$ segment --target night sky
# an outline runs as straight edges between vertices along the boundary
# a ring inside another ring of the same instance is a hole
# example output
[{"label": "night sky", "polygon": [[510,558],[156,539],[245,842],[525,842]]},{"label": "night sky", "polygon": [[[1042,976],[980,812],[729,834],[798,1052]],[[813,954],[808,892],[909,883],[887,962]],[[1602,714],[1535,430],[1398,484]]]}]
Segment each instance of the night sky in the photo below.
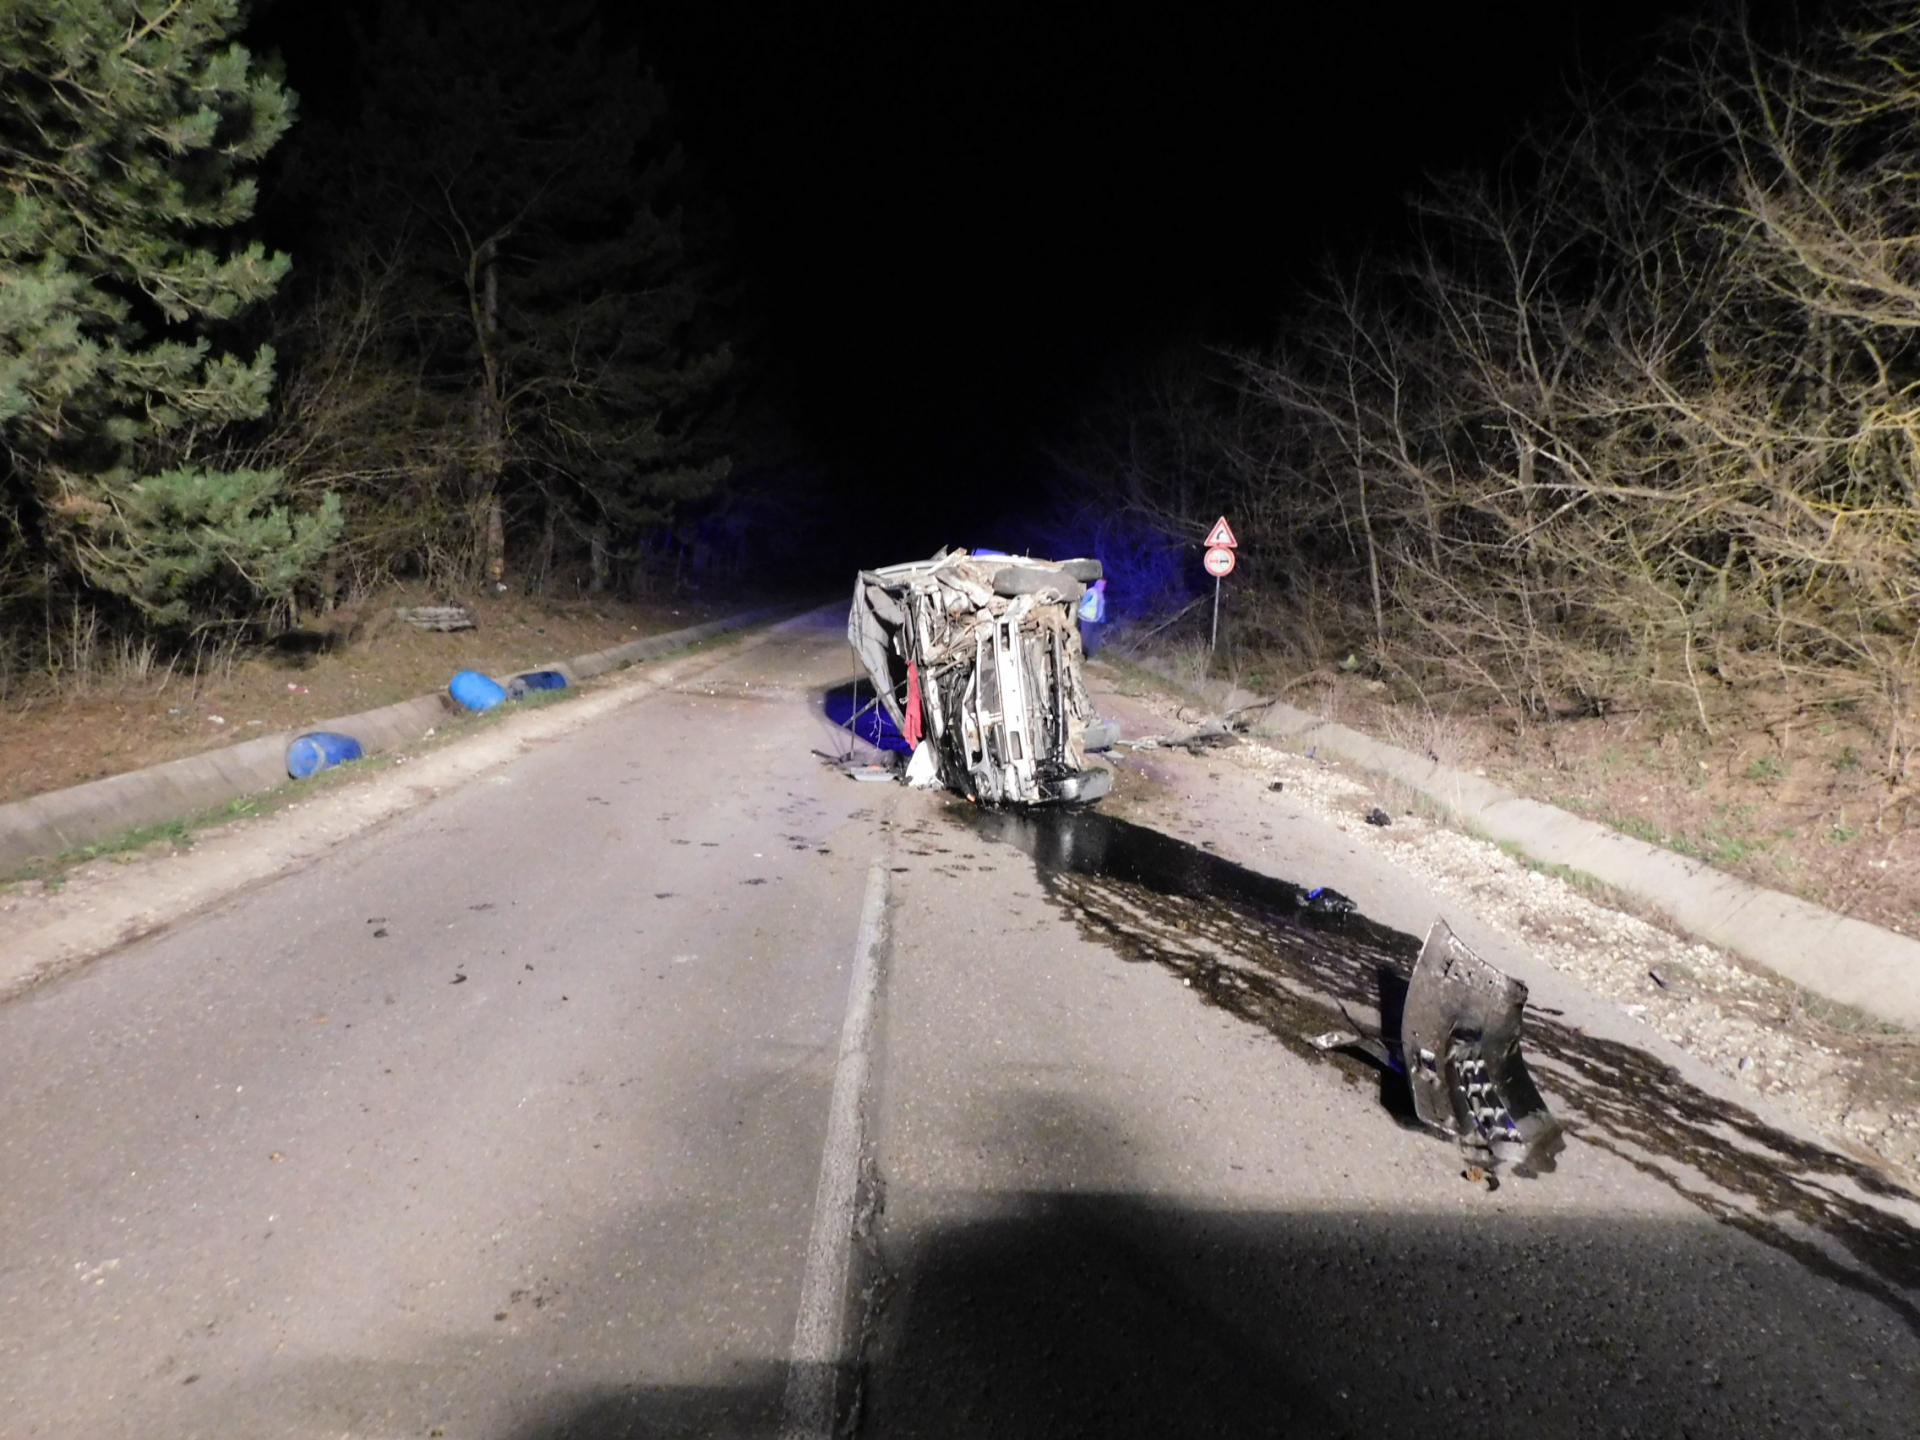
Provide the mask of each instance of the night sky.
[{"label": "night sky", "polygon": [[[1178,341],[1258,343],[1318,261],[1392,243],[1405,198],[1425,173],[1495,160],[1529,120],[1552,116],[1575,68],[1615,73],[1636,63],[1659,23],[1703,6],[1638,0],[1429,4],[1397,18],[1373,5],[1166,6],[1157,18],[1100,7],[959,8],[704,3],[608,10],[611,29],[637,35],[677,110],[679,132],[734,220],[734,261],[753,286],[767,357],[804,446],[851,493],[894,495],[927,518],[929,534],[977,505],[925,480],[969,486],[1037,486],[1044,471],[1036,447],[1090,401]],[[284,4],[264,17],[261,37],[279,45],[310,108],[325,106],[343,78],[335,10]]]}]

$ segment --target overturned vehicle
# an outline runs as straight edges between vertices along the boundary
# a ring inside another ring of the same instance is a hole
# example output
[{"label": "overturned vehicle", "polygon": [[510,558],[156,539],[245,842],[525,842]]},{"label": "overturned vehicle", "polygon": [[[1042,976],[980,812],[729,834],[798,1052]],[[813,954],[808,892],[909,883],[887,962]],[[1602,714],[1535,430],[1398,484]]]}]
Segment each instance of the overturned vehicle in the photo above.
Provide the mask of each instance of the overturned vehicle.
[{"label": "overturned vehicle", "polygon": [[985,804],[1095,801],[1112,787],[1111,771],[1087,762],[1083,735],[1094,715],[1081,678],[1082,651],[1074,611],[1088,584],[1102,578],[1099,560],[1052,561],[945,550],[930,560],[862,572],[856,582],[847,633],[877,697],[913,752],[908,778],[942,785]]}]

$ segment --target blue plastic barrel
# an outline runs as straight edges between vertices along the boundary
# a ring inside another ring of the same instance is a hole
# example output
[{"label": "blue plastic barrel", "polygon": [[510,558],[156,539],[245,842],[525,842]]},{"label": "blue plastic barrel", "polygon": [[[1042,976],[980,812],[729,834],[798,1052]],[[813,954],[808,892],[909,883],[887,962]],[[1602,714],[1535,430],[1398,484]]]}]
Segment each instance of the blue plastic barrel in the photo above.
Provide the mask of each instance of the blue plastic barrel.
[{"label": "blue plastic barrel", "polygon": [[464,670],[453,676],[448,688],[453,699],[469,711],[485,711],[502,702],[508,696],[505,688],[487,676],[471,670]]},{"label": "blue plastic barrel", "polygon": [[302,778],[324,769],[363,757],[361,742],[351,736],[330,732],[310,732],[294,739],[289,745],[286,757],[286,769],[293,778]]},{"label": "blue plastic barrel", "polygon": [[507,697],[518,700],[531,691],[565,689],[568,683],[564,674],[554,669],[523,673],[510,679],[505,686]]}]

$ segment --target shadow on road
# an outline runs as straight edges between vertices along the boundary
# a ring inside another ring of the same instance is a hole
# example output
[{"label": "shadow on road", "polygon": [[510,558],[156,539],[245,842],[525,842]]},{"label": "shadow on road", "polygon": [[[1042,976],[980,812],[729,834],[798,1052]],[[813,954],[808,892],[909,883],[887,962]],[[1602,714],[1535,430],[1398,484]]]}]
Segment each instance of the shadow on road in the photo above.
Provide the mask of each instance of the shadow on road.
[{"label": "shadow on road", "polygon": [[709,1437],[713,1440],[770,1440],[778,1434],[780,1407],[786,1373],[783,1366],[767,1362],[727,1385],[633,1385],[557,1392],[536,1402],[537,1417],[504,1433],[500,1440],[654,1440],[658,1437]]},{"label": "shadow on road", "polygon": [[1137,1197],[1048,1193],[1015,1197],[1004,1216],[944,1227],[908,1244],[868,1362],[864,1435],[875,1437],[1550,1435],[1741,1437],[1827,1433],[1895,1435],[1920,1410],[1920,1348],[1884,1310],[1874,1315],[1712,1224],[1573,1218],[1356,1213],[1236,1213],[1187,1209]]}]

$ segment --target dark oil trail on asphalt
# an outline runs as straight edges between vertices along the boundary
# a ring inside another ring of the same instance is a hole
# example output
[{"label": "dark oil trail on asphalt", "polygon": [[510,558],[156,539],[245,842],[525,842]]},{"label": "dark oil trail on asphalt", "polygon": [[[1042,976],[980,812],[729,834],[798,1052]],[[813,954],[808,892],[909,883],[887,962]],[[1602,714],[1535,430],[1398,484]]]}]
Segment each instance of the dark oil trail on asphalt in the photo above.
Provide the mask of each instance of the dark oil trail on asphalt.
[{"label": "dark oil trail on asphalt", "polygon": [[[1373,1074],[1352,1057],[1319,1051],[1308,1037],[1370,1013],[1392,1025],[1421,941],[1361,915],[1316,913],[1308,888],[1247,869],[1173,837],[1088,809],[995,810],[955,806],[954,819],[988,839],[1015,845],[1031,856],[1045,894],[1072,918],[1082,934],[1130,962],[1158,964],[1188,982],[1203,999],[1264,1030],[1302,1060],[1339,1066],[1358,1077]],[[1745,1108],[1700,1090],[1664,1061],[1634,1046],[1589,1035],[1530,1005],[1524,1046],[1557,1115],[1571,1133],[1662,1181],[1707,1214],[1791,1255],[1813,1271],[1886,1303],[1920,1333],[1920,1232],[1874,1198],[1913,1199],[1871,1166],[1784,1133]],[[1402,1123],[1412,1123],[1403,1080],[1382,1083],[1382,1106]]]}]

